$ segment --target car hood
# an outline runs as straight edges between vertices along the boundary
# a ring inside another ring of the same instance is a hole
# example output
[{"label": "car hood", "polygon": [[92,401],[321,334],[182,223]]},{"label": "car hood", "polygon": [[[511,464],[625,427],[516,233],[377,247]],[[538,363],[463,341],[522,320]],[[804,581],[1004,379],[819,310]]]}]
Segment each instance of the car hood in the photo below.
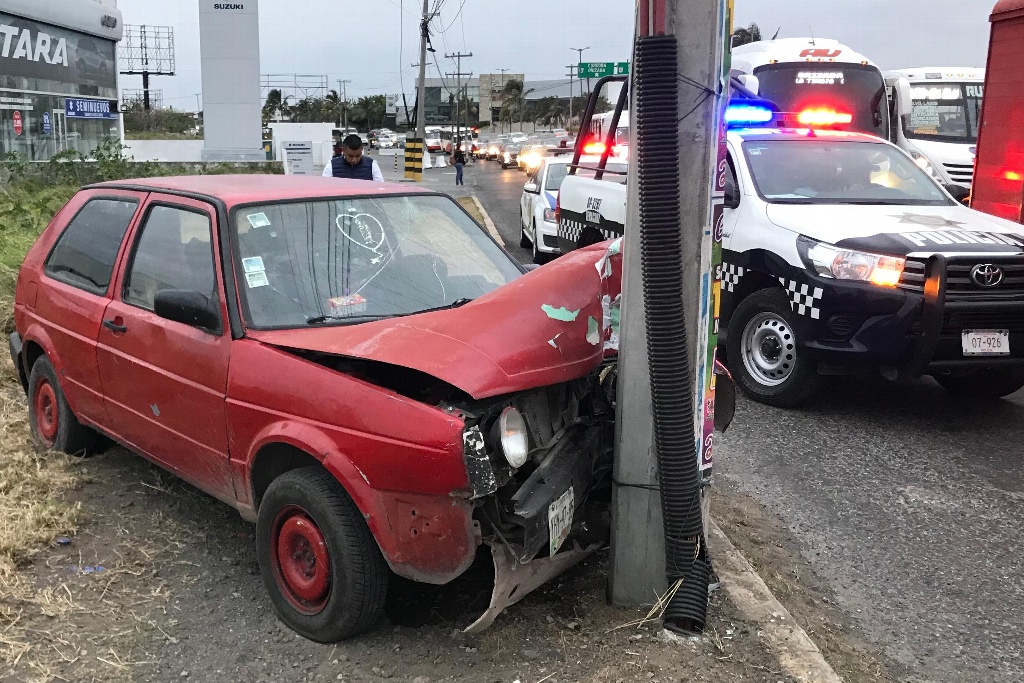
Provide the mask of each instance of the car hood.
[{"label": "car hood", "polygon": [[1024,247],[1024,226],[961,206],[841,205],[797,205],[769,204],[766,209],[768,219],[778,226],[817,240],[847,248],[903,257],[911,253],[925,254],[942,253],[1019,253]]},{"label": "car hood", "polygon": [[279,348],[320,352],[344,357],[375,361],[417,370],[437,378],[478,399],[569,381],[587,375],[617,349],[621,261],[618,240],[578,250],[531,272],[460,308],[347,326],[325,326],[291,330],[247,331],[248,338]]}]

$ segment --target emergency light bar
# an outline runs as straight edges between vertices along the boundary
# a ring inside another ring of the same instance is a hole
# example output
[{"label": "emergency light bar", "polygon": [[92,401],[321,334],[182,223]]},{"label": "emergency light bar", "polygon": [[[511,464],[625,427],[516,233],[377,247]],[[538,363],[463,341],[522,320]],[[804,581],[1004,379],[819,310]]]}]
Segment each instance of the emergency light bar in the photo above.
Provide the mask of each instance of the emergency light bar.
[{"label": "emergency light bar", "polygon": [[728,126],[733,127],[739,127],[748,125],[770,123],[774,118],[775,114],[769,107],[760,105],[750,104],[732,104],[727,107],[725,114],[725,121]]},{"label": "emergency light bar", "polygon": [[802,110],[797,116],[797,121],[802,125],[811,127],[820,126],[829,126],[849,124],[852,123],[852,114],[823,108]]},{"label": "emergency light bar", "polygon": [[825,107],[808,108],[798,112],[780,112],[777,107],[767,100],[752,101],[744,100],[730,104],[725,111],[725,122],[728,128],[740,128],[774,126],[798,126],[810,128],[831,128],[851,124],[853,119],[852,114]]}]

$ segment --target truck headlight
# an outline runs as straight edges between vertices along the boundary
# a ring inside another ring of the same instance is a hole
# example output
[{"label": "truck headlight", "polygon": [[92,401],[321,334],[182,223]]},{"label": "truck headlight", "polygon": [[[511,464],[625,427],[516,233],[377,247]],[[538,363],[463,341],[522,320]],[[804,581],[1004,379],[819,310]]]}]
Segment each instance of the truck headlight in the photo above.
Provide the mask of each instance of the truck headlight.
[{"label": "truck headlight", "polygon": [[910,151],[909,153],[917,166],[931,175],[931,177],[941,183],[945,181],[927,157],[915,151]]},{"label": "truck headlight", "polygon": [[881,286],[894,287],[899,283],[906,263],[904,258],[874,254],[844,249],[835,246],[801,237],[798,243],[799,250],[807,266],[821,276],[834,278],[838,280],[865,281]]},{"label": "truck headlight", "polygon": [[529,451],[529,442],[526,424],[520,412],[515,408],[510,406],[504,409],[499,419],[499,430],[502,449],[506,459],[511,467],[517,469],[527,462]]}]

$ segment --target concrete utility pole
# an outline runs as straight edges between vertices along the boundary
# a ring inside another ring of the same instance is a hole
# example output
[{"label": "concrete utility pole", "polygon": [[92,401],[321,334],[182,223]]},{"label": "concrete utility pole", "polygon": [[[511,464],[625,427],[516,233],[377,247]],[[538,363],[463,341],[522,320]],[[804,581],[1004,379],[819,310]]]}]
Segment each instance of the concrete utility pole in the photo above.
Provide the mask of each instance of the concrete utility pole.
[{"label": "concrete utility pole", "polygon": [[[576,51],[578,54],[578,63],[582,63],[582,53],[587,50],[592,48],[589,46],[585,48],[570,48],[571,51]],[[587,81],[587,93],[590,94],[590,79],[588,76]],[[581,97],[583,93],[582,77],[580,79]]]},{"label": "concrete utility pole", "polygon": [[[613,519],[609,597],[616,605],[647,605],[667,590],[664,529],[653,430],[651,390],[647,350],[646,317],[642,278],[638,164],[630,164],[628,182],[629,191],[625,234],[618,391],[619,410],[614,475]],[[636,37],[671,35],[678,40],[678,106],[680,238],[684,272],[683,299],[685,303],[689,361],[695,376],[704,363],[698,355],[709,331],[699,325],[702,305],[701,279],[709,275],[710,259],[701,260],[711,238],[712,186],[719,146],[716,111],[725,45],[725,18],[732,0],[638,0]],[[636,118],[630,124],[630,149],[639,149]],[[694,458],[700,458],[697,445],[701,430],[694,415]],[[633,117],[639,110],[636,85],[630,88]],[[702,400],[705,375],[696,376],[694,389],[701,387],[695,403]],[[636,82],[643,75],[633,72],[632,81]]]},{"label": "concrete utility pole", "polygon": [[416,123],[416,137],[412,140],[407,140],[405,155],[406,162],[405,173],[405,178],[418,182],[422,181],[423,163],[423,157],[426,152],[425,145],[425,84],[427,57],[427,45],[429,37],[429,23],[433,16],[429,9],[429,0],[423,0],[423,10],[420,27],[421,35],[418,82],[417,88]]},{"label": "concrete utility pole", "polygon": [[459,112],[461,112],[462,102],[462,80],[463,76],[471,76],[471,74],[463,74],[461,70],[461,59],[472,57],[474,53],[471,52],[467,53],[457,53],[444,56],[449,59],[455,59],[457,63],[457,71],[454,75],[456,82],[456,104],[455,131],[455,138],[459,143],[453,143],[453,154],[456,148],[454,144],[461,144],[461,140],[459,140],[460,128]]},{"label": "concrete utility pole", "polygon": [[343,129],[348,129],[348,109],[349,107],[347,97],[347,84],[352,81],[348,79],[338,79],[339,89],[343,95],[343,114],[344,116]]}]

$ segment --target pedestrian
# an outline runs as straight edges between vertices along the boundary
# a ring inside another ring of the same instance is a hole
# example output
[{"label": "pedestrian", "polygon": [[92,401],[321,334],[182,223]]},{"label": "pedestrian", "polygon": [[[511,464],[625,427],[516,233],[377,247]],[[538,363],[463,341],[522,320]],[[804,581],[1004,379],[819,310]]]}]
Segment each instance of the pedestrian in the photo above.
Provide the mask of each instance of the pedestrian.
[{"label": "pedestrian", "polygon": [[384,182],[384,178],[379,166],[375,160],[363,154],[363,143],[359,135],[351,134],[343,140],[342,154],[333,158],[324,168],[321,176],[340,178]]},{"label": "pedestrian", "polygon": [[465,153],[460,144],[453,154],[453,161],[456,172],[456,186],[464,185],[463,174],[466,161]]}]

